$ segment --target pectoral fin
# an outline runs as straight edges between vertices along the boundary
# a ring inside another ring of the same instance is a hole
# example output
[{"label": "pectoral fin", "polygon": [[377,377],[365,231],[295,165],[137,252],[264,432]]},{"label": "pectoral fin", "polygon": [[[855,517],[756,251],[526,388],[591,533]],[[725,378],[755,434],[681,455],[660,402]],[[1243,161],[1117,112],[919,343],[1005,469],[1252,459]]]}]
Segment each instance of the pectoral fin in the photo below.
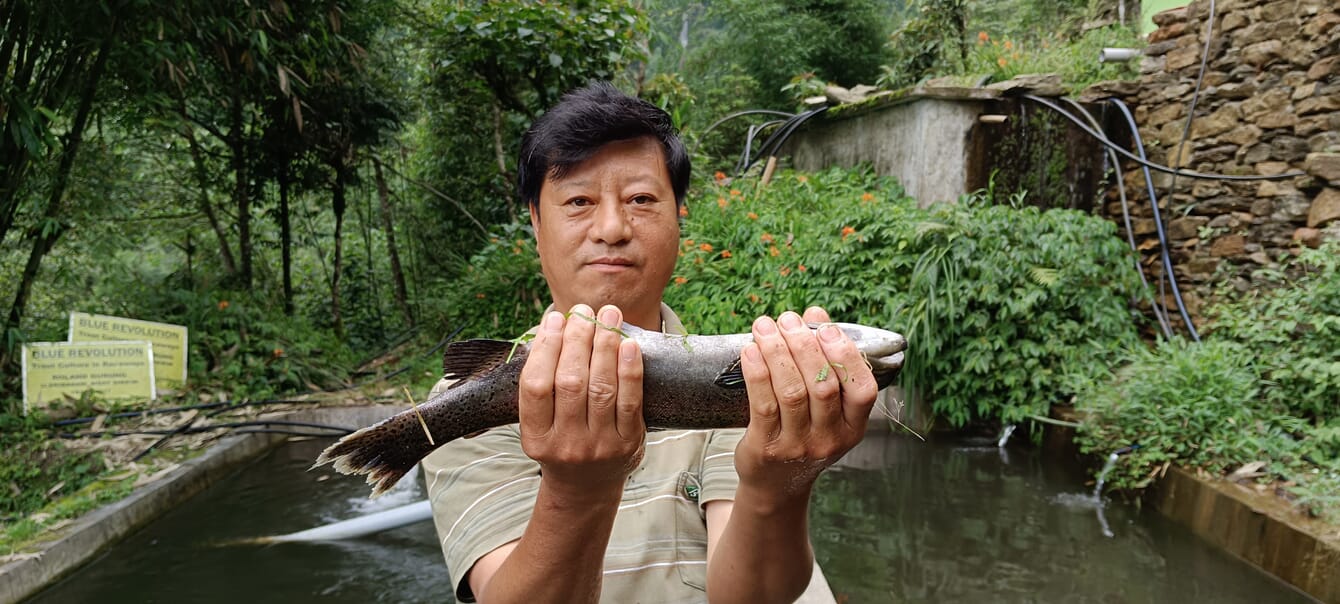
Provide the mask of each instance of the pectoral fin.
[{"label": "pectoral fin", "polygon": [[714,380],[714,385],[722,388],[731,389],[740,389],[745,387],[745,380],[742,372],[741,359],[737,359],[721,372]]},{"label": "pectoral fin", "polygon": [[443,362],[444,378],[462,381],[481,377],[508,361],[514,351],[515,343],[510,341],[483,339],[472,339],[449,344],[445,350]]}]

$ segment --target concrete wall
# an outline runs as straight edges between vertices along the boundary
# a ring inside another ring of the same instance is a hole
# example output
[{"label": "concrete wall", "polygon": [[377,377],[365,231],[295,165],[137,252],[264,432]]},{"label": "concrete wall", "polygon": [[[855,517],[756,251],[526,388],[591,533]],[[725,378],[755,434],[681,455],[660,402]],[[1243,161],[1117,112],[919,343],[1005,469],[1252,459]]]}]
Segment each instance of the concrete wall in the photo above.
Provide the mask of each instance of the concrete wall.
[{"label": "concrete wall", "polygon": [[892,101],[873,100],[869,108],[845,109],[811,122],[789,139],[783,154],[789,154],[796,169],[812,171],[834,166],[850,167],[863,162],[871,163],[879,174],[894,176],[903,184],[908,194],[919,200],[923,207],[937,201],[953,201],[968,192],[968,163],[970,135],[984,109],[985,100],[981,98],[939,98],[931,96],[911,95]]}]

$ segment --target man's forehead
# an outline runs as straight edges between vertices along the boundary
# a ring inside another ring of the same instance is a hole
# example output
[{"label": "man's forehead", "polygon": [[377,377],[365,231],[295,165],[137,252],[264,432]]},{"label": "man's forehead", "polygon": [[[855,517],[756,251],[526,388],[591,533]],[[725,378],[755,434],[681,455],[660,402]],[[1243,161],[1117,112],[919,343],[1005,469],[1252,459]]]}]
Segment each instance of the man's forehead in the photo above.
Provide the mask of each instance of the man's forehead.
[{"label": "man's forehead", "polygon": [[618,175],[624,184],[669,184],[669,176],[665,163],[663,150],[655,138],[642,137],[638,138],[613,141],[602,146],[584,160],[563,170],[551,170],[546,176],[543,186],[561,189],[597,186],[606,175],[595,173],[598,169],[615,162]]}]

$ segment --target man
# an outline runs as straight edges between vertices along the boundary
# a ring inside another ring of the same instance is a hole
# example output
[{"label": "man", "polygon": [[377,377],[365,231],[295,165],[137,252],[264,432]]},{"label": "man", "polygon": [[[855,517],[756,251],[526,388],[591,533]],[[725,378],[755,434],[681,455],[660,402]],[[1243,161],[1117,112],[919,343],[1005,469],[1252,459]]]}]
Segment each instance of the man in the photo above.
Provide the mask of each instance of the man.
[{"label": "man", "polygon": [[[486,602],[790,602],[807,587],[813,562],[807,527],[808,498],[819,473],[860,441],[878,387],[851,340],[834,327],[812,330],[804,324],[830,321],[821,308],[757,319],[753,326],[754,341],[741,354],[750,406],[750,424],[743,430],[646,432],[642,414],[642,360],[636,342],[597,326],[626,322],[649,330],[684,331],[661,297],[675,265],[679,243],[678,213],[689,182],[689,159],[665,112],[602,83],[572,92],[536,122],[523,139],[518,170],[518,193],[529,206],[542,268],[554,302],[536,330],[529,357],[520,377],[519,423],[445,445],[423,461],[437,529],[459,599]],[[840,366],[841,378],[815,379]]]}]

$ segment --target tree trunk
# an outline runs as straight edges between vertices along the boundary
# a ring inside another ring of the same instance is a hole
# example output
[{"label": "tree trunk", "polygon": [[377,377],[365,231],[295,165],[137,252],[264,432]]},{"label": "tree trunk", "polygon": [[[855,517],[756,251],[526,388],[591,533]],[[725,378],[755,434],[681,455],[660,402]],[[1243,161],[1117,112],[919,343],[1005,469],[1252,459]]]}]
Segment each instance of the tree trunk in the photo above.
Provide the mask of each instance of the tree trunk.
[{"label": "tree trunk", "polygon": [[42,217],[36,226],[31,250],[20,280],[6,323],[6,333],[18,330],[34,283],[43,259],[68,226],[60,220],[64,209],[64,198],[69,179],[95,99],[99,81],[103,73],[110,47],[117,33],[117,21],[114,16],[111,25],[97,52],[97,56],[84,83],[75,117],[67,133],[47,205]]},{"label": "tree trunk", "polygon": [[384,176],[380,159],[373,158],[374,173],[380,201],[381,217],[386,239],[394,286],[396,302],[408,324],[412,326],[415,322],[411,308],[408,303],[406,283],[395,240],[393,217],[389,192]]},{"label": "tree trunk", "polygon": [[233,198],[236,205],[239,236],[240,276],[242,288],[250,290],[252,282],[252,254],[250,234],[250,197],[247,184],[245,124],[243,120],[241,82],[233,82],[230,112],[231,129],[228,142],[232,152],[232,167],[235,177]]},{"label": "tree trunk", "polygon": [[197,205],[205,215],[218,240],[220,253],[226,274],[230,276],[236,275],[237,271],[236,264],[228,241],[227,232],[219,221],[208,195],[210,187],[206,164],[187,113],[184,99],[179,99],[179,112],[183,121],[182,129],[191,154],[198,186]]},{"label": "tree trunk", "polygon": [[287,155],[280,160],[281,164],[278,169],[278,179],[280,202],[279,217],[281,233],[282,278],[284,302],[284,313],[291,317],[294,311],[291,272],[291,236],[289,198],[290,178],[289,174],[290,164]]},{"label": "tree trunk", "polygon": [[341,304],[340,285],[342,273],[342,233],[344,213],[346,208],[345,189],[345,168],[341,165],[336,165],[333,189],[333,207],[335,216],[333,273],[331,286],[332,296],[332,317],[337,338],[343,339],[345,334],[341,311]]}]

